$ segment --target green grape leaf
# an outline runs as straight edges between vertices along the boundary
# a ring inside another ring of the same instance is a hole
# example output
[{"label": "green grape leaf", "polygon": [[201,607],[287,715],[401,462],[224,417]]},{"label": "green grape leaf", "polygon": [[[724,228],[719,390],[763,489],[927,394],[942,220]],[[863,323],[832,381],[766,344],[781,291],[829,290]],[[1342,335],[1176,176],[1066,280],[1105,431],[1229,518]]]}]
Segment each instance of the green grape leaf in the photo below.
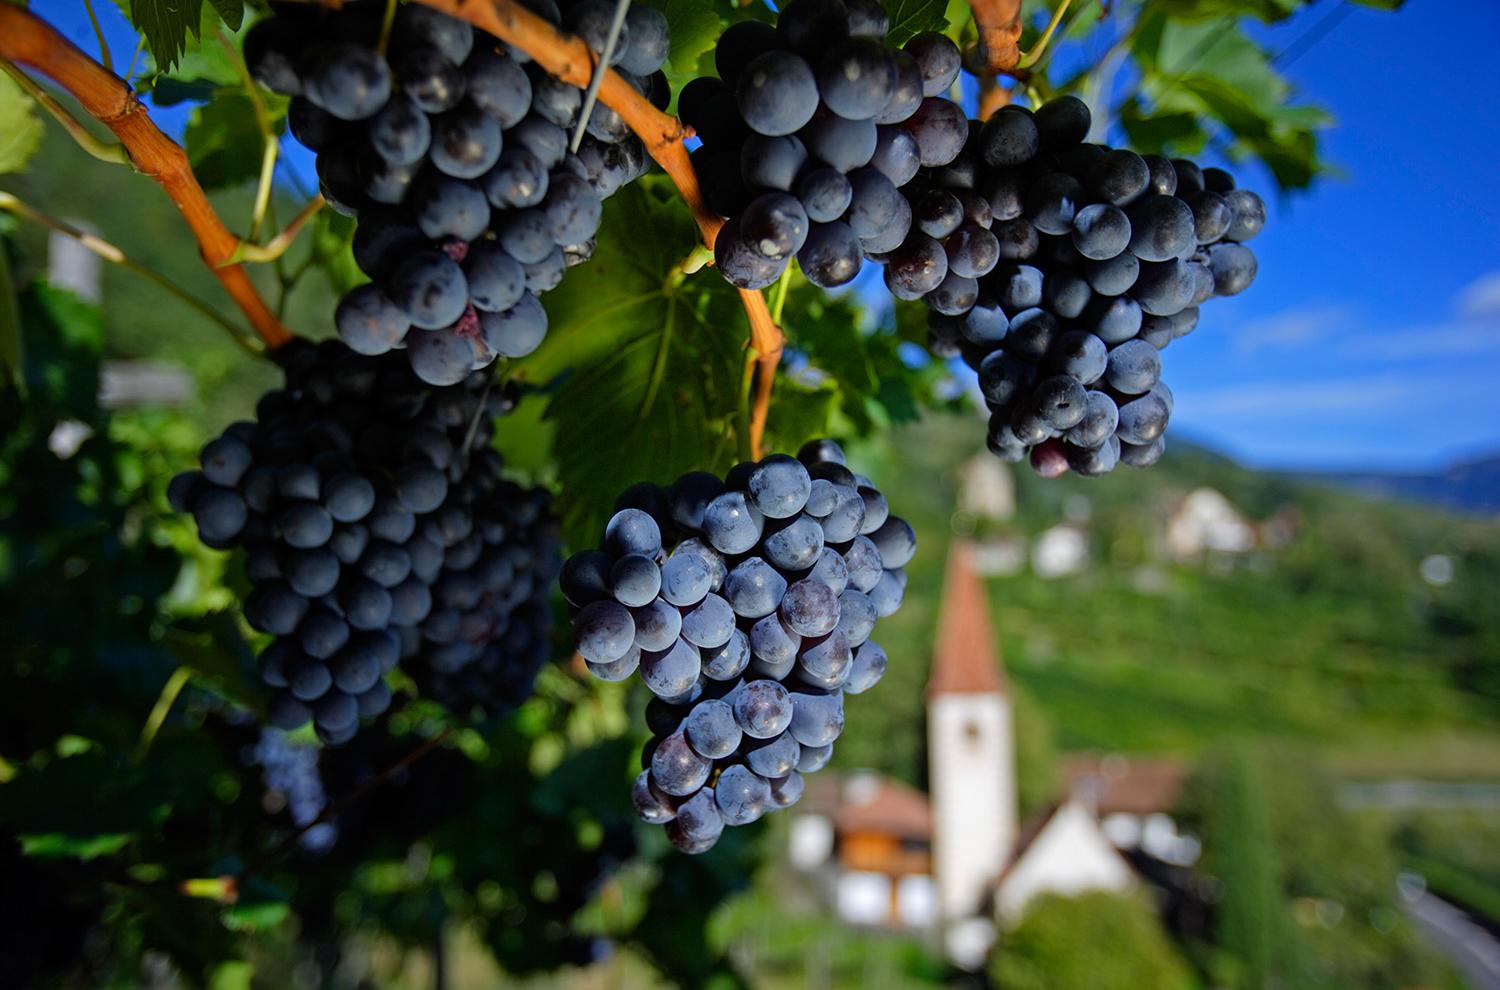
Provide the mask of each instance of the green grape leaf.
[{"label": "green grape leaf", "polygon": [[1304,0],[1155,0],[1152,9],[1174,19],[1193,20],[1212,18],[1250,16],[1266,22],[1281,21],[1304,6]]},{"label": "green grape leaf", "polygon": [[241,28],[244,18],[244,0],[209,0],[212,6],[227,27],[232,31],[237,31]]},{"label": "green grape leaf", "polygon": [[217,91],[222,88],[223,84],[205,79],[182,79],[166,76],[156,78],[150,89],[153,102],[159,106],[170,106],[185,102],[205,103],[213,99]]},{"label": "green grape leaf", "polygon": [[1353,3],[1385,11],[1394,11],[1398,10],[1404,6],[1406,0],[1352,0]]},{"label": "green grape leaf", "polygon": [[25,392],[24,355],[20,306],[14,283],[9,255],[4,240],[0,238],[0,370],[11,385]]},{"label": "green grape leaf", "polygon": [[44,126],[34,102],[9,75],[0,74],[0,174],[22,172],[40,146],[44,132]]},{"label": "green grape leaf", "polygon": [[159,71],[168,71],[176,65],[186,48],[189,29],[196,34],[200,28],[202,0],[129,0],[129,15],[132,22],[142,33]]},{"label": "green grape leaf", "polygon": [[73,858],[86,861],[105,856],[113,855],[129,843],[133,836],[128,833],[114,833],[79,836],[53,832],[49,833],[23,834],[19,836],[23,855],[44,859]]},{"label": "green grape leaf", "polygon": [[889,29],[885,40],[890,45],[901,46],[914,35],[928,31],[943,31],[948,23],[946,16],[947,0],[881,0],[889,19]]},{"label": "green grape leaf", "polygon": [[224,95],[194,110],[184,135],[184,145],[195,175],[205,189],[216,189],[257,179],[260,174],[262,143],[253,104],[245,94],[234,93]]},{"label": "green grape leaf", "polygon": [[727,470],[738,452],[742,378],[747,330],[738,296],[714,270],[703,270],[673,289],[669,275],[698,242],[696,228],[670,186],[659,180],[644,180],[621,191],[608,202],[592,261],[571,271],[561,286],[546,297],[551,329],[543,346],[513,369],[533,382],[557,382],[546,415],[556,425],[555,457],[565,538],[576,548],[597,543],[616,496],[630,484],[646,480],[667,483],[690,469]]},{"label": "green grape leaf", "polygon": [[352,254],[352,239],[356,225],[354,220],[326,207],[314,219],[312,248],[314,261],[328,279],[334,293],[340,296],[351,289],[370,280],[359,268]]},{"label": "green grape leaf", "polygon": [[670,31],[670,51],[667,66],[673,76],[673,93],[696,72],[700,57],[713,49],[722,26],[722,19],[714,9],[700,0],[650,0],[650,5],[659,10],[667,19]]}]

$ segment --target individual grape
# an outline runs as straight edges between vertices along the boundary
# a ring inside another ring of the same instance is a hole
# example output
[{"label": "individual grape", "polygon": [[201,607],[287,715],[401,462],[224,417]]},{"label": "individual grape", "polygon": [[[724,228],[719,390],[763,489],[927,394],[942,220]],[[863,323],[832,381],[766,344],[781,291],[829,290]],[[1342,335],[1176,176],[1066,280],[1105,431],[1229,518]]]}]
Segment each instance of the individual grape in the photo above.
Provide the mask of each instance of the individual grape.
[{"label": "individual grape", "polygon": [[480,328],[485,344],[494,354],[514,358],[523,357],[533,352],[545,338],[548,326],[546,311],[533,294],[526,290],[514,305],[501,312],[484,312],[479,315]]},{"label": "individual grape", "polygon": [[1070,176],[1064,173],[1048,173],[1039,178],[1028,192],[1024,216],[1030,223],[1044,233],[1057,235],[1070,234],[1073,229],[1073,221],[1083,194],[1082,186]]},{"label": "individual grape", "polygon": [[[1086,331],[1070,331],[1060,336],[1047,355],[1048,369],[1067,376],[1086,386],[1093,384],[1103,377],[1107,365],[1108,350],[1103,341],[1093,334]],[[1005,401],[1013,401],[1014,396],[1007,395]]]},{"label": "individual grape", "polygon": [[1148,444],[1138,445],[1120,441],[1119,460],[1124,463],[1133,467],[1142,468],[1152,466],[1160,460],[1165,448],[1165,442],[1164,437],[1159,437]]},{"label": "individual grape", "polygon": [[362,120],[378,112],[389,99],[392,82],[391,74],[384,60],[375,51],[353,43],[341,42],[329,46],[323,50],[303,80],[303,89],[308,98],[325,111],[343,120]]},{"label": "individual grape", "polygon": [[749,665],[751,658],[751,649],[748,636],[737,627],[732,633],[729,641],[723,647],[703,651],[701,669],[703,676],[718,681],[727,681],[739,677]]},{"label": "individual grape", "polygon": [[1202,180],[1205,188],[1214,192],[1225,194],[1235,189],[1235,181],[1229,173],[1216,167],[1211,167],[1202,170]]},{"label": "individual grape", "polygon": [[1131,296],[1108,297],[1095,296],[1084,315],[1085,325],[1091,325],[1095,334],[1107,344],[1112,346],[1128,340],[1137,335],[1141,327],[1142,313],[1139,305]]},{"label": "individual grape", "polygon": [[1025,164],[1035,157],[1040,147],[1040,135],[1034,116],[1022,107],[1006,106],[991,116],[981,129],[978,141],[978,153],[983,163],[990,168],[1009,168]]},{"label": "individual grape", "polygon": [[1118,408],[1113,400],[1103,391],[1089,391],[1087,397],[1085,416],[1063,434],[1068,443],[1081,447],[1092,448],[1102,443],[1115,432],[1119,418]]},{"label": "individual grape", "polygon": [[919,233],[912,236],[890,259],[885,269],[885,281],[888,289],[899,299],[916,299],[936,288],[947,275],[948,264],[943,245],[933,238]]},{"label": "individual grape", "polygon": [[739,748],[743,734],[735,720],[734,711],[730,704],[723,700],[707,700],[696,704],[683,723],[683,733],[695,752],[707,759],[719,759],[730,756]]},{"label": "individual grape", "polygon": [[[769,136],[792,134],[809,122],[817,108],[819,98],[816,79],[807,62],[790,52],[777,50],[764,53],[751,60],[740,76],[735,90],[737,106],[745,122],[758,133]],[[785,24],[787,12],[783,12],[780,24]]]},{"label": "individual grape", "polygon": [[760,557],[750,557],[729,571],[724,586],[724,595],[737,615],[748,618],[759,618],[775,611],[787,587],[787,581],[773,567]]},{"label": "individual grape", "polygon": [[878,142],[877,126],[871,120],[850,120],[820,109],[799,133],[811,156],[840,172],[845,173],[867,165],[874,156]]},{"label": "individual grape", "polygon": [[1084,257],[1095,260],[1105,260],[1115,257],[1131,245],[1133,238],[1132,222],[1123,211],[1109,204],[1091,204],[1078,211],[1075,217],[1072,242]]},{"label": "individual grape", "polygon": [[998,239],[988,230],[975,224],[965,224],[952,234],[945,243],[945,253],[948,270],[965,278],[980,278],[990,273],[998,265],[1000,250]]},{"label": "individual grape", "polygon": [[726,600],[710,592],[699,604],[683,614],[681,635],[684,640],[703,649],[718,649],[728,643],[735,628],[735,613]]},{"label": "individual grape", "polygon": [[1193,214],[1196,243],[1201,245],[1214,243],[1224,237],[1237,216],[1225,197],[1213,192],[1203,190],[1185,199]]},{"label": "individual grape", "polygon": [[1105,296],[1119,296],[1130,290],[1136,283],[1141,271],[1141,263],[1135,255],[1125,252],[1104,260],[1089,260],[1084,263],[1083,269],[1088,285],[1093,291]]},{"label": "individual grape", "polygon": [[758,820],[772,804],[771,788],[765,779],[745,766],[737,764],[725,768],[714,787],[715,800],[726,825],[744,825]]},{"label": "individual grape", "polygon": [[790,733],[783,733],[773,739],[746,746],[745,758],[748,768],[763,778],[772,778],[785,776],[795,769],[800,759],[800,747]]},{"label": "individual grape", "polygon": [[896,84],[896,70],[889,52],[879,39],[855,36],[833,45],[819,60],[817,75],[820,94],[827,107],[840,117],[850,120],[867,120],[873,118],[889,103]]},{"label": "individual grape", "polygon": [[1111,435],[1100,445],[1090,448],[1078,447],[1067,444],[1063,444],[1067,467],[1083,477],[1097,477],[1112,471],[1118,462],[1121,446],[1120,440]]},{"label": "individual grape", "polygon": [[801,636],[820,636],[829,633],[837,626],[840,614],[838,598],[827,585],[814,581],[804,581],[794,583],[788,587],[781,601],[779,612],[789,629]]},{"label": "individual grape", "polygon": [[768,259],[782,260],[801,249],[808,236],[808,218],[800,202],[788,193],[768,192],[758,197],[747,206],[740,218],[739,233],[744,243],[756,253]]},{"label": "individual grape", "polygon": [[679,731],[664,737],[652,753],[650,770],[652,782],[664,793],[671,796],[687,796],[701,788],[707,780],[712,767],[712,763],[694,752],[685,735]]},{"label": "individual grape", "polygon": [[1012,318],[1010,328],[1004,340],[1005,349],[1017,357],[1034,362],[1040,361],[1047,352],[1058,333],[1058,324],[1055,318],[1045,310],[1038,308],[1023,311]]},{"label": "individual grape", "polygon": [[390,297],[417,327],[433,330],[449,326],[461,316],[468,301],[467,282],[460,267],[444,254],[436,251],[424,251],[410,257],[396,268],[391,277]]},{"label": "individual grape", "polygon": [[1213,244],[1209,249],[1209,266],[1214,279],[1216,295],[1235,296],[1248,287],[1255,277],[1258,269],[1256,257],[1250,249],[1236,243]]},{"label": "individual grape", "polygon": [[878,551],[883,568],[903,568],[912,558],[915,552],[916,540],[914,531],[906,521],[896,517],[889,517],[883,524],[868,535]]},{"label": "individual grape", "polygon": [[950,270],[941,283],[922,298],[937,313],[953,316],[960,316],[970,311],[978,300],[979,288],[977,280],[952,270],[950,261]]},{"label": "individual grape", "polygon": [[602,201],[584,179],[565,173],[561,173],[551,179],[542,205],[554,242],[559,245],[580,242],[594,235],[598,228],[602,214]]},{"label": "individual grape", "polygon": [[1188,307],[1192,302],[1197,283],[1193,264],[1175,259],[1159,263],[1147,263],[1142,266],[1140,276],[1133,287],[1132,295],[1138,302],[1143,312],[1155,316],[1171,316]]},{"label": "individual grape", "polygon": [[1130,233],[1129,249],[1143,261],[1164,261],[1177,257],[1196,242],[1193,211],[1184,201],[1172,196],[1146,195],[1133,202],[1129,211]]},{"label": "individual grape", "polygon": [[644,684],[659,698],[668,699],[680,698],[692,689],[701,674],[701,657],[698,649],[679,637],[666,651],[641,651],[640,672]]},{"label": "individual grape", "polygon": [[804,516],[767,537],[764,542],[763,551],[767,560],[780,570],[796,572],[808,569],[816,563],[824,546],[824,531],[815,519]]},{"label": "individual grape", "polygon": [[816,747],[831,745],[842,732],[845,721],[842,700],[836,695],[792,693],[791,697],[793,712],[787,731],[798,744]]},{"label": "individual grape", "polygon": [[895,74],[895,78],[890,97],[885,105],[873,119],[878,126],[898,124],[909,118],[918,108],[924,99],[925,81],[920,67],[915,58],[905,51],[891,52],[891,61]]},{"label": "individual grape", "polygon": [[[800,640],[796,657],[796,669],[800,678],[809,684],[828,690],[836,690],[846,681],[852,661],[852,652],[847,632],[842,628],[843,620],[841,611],[840,625],[829,635]],[[859,592],[845,591],[845,595],[854,596],[856,614],[850,622],[857,625],[865,614],[862,610],[867,606],[872,623],[874,604]]]},{"label": "individual grape", "polygon": [[442,172],[457,179],[476,179],[490,170],[499,160],[502,142],[500,126],[492,116],[476,110],[459,109],[439,117],[433,126],[429,157],[433,165]]},{"label": "individual grape", "polygon": [[1092,124],[1091,113],[1083,101],[1072,95],[1065,95],[1049,101],[1037,109],[1032,118],[1037,129],[1040,146],[1045,150],[1054,151],[1078,144],[1086,138]]},{"label": "individual grape", "polygon": [[1231,189],[1223,194],[1223,199],[1233,213],[1233,220],[1223,236],[1230,241],[1240,242],[1252,239],[1263,229],[1266,221],[1266,211],[1264,203],[1259,196],[1249,190],[1239,189]]},{"label": "individual grape", "polygon": [[955,160],[963,150],[968,134],[968,121],[960,107],[944,99],[931,97],[923,99],[914,112],[901,123],[902,128],[917,142],[922,166],[930,168],[946,165]]},{"label": "individual grape", "polygon": [[741,492],[727,492],[709,503],[704,512],[703,527],[704,536],[714,548],[725,554],[737,554],[749,551],[760,538],[764,525],[762,514]]},{"label": "individual grape", "polygon": [[1116,434],[1122,442],[1140,445],[1150,444],[1163,434],[1170,413],[1166,401],[1157,393],[1148,392],[1119,405],[1119,422]]},{"label": "individual grape", "polygon": [[914,138],[904,130],[895,126],[878,126],[875,150],[869,161],[870,166],[881,172],[897,186],[904,186],[916,176],[921,167],[920,148]]},{"label": "individual grape", "polygon": [[1116,149],[1108,152],[1091,166],[1087,180],[1089,190],[1098,198],[1117,207],[1127,206],[1146,192],[1151,178],[1150,168],[1141,156],[1127,149]]},{"label": "individual grape", "polygon": [[741,176],[746,186],[753,189],[791,191],[808,160],[807,151],[801,140],[792,134],[773,137],[754,135],[743,144],[740,155]]},{"label": "individual grape", "polygon": [[914,36],[903,46],[903,50],[915,60],[922,76],[924,97],[936,97],[947,91],[955,81],[961,68],[961,55],[956,45],[947,37],[937,32],[928,31]]},{"label": "individual grape", "polygon": [[341,338],[355,351],[362,354],[382,354],[392,349],[403,341],[411,324],[406,312],[394,302],[375,284],[367,284],[353,289],[342,298],[335,312],[335,326]]},{"label": "individual grape", "polygon": [[670,37],[669,24],[665,15],[653,8],[642,5],[632,7],[627,11],[625,25],[629,35],[622,34],[621,39],[628,37],[628,44],[622,44],[618,63],[622,69],[639,76],[649,76],[658,71],[667,59],[670,49]]},{"label": "individual grape", "polygon": [[803,273],[813,284],[826,288],[831,288],[846,284],[858,274],[862,257],[860,239],[847,223],[811,223],[806,241],[796,257]]},{"label": "individual grape", "polygon": [[1039,231],[1023,218],[995,223],[991,229],[998,243],[1000,257],[1009,261],[1026,260],[1034,257],[1040,246]]},{"label": "individual grape", "polygon": [[791,696],[781,684],[772,680],[747,681],[731,695],[735,721],[744,734],[755,739],[769,739],[777,737],[789,726],[793,713]]}]

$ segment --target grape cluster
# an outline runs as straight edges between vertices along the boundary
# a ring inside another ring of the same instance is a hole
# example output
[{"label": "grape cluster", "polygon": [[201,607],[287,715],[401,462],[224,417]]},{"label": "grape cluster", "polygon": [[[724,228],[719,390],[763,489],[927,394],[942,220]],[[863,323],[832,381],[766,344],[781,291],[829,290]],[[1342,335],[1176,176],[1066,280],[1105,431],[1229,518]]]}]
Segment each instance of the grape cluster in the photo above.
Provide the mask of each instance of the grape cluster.
[{"label": "grape cluster", "polygon": [[686,473],[669,488],[639,484],[622,495],[599,548],[574,554],[562,568],[561,587],[572,608],[575,646],[593,674],[607,681],[623,681],[636,672],[654,696],[646,711],[652,738],[633,790],[634,804],[645,821],[664,824],[671,843],[689,853],[712,848],[726,825],[743,825],[798,800],[804,787],[801,775],[824,767],[844,724],[843,695],[863,693],[882,677],[887,655],[870,637],[877,618],[893,614],[901,604],[916,537],[907,522],[890,514],[886,500],[869,479],[851,472],[838,445],[823,439],[806,444],[796,458],[779,454],[735,467],[723,481],[709,472]]},{"label": "grape cluster", "polygon": [[[568,149],[581,111],[582,91],[549,75],[522,53],[456,19],[415,3],[399,9],[383,55],[378,46],[386,3],[347,3],[336,12],[294,3],[257,26],[246,39],[245,56],[254,76],[271,90],[292,96],[288,119],[292,135],[315,152],[322,192],[335,209],[357,218],[354,259],[373,281],[347,292],[336,313],[337,330],[353,350],[372,355],[403,347],[415,372],[430,384],[451,385],[500,356],[520,357],[536,349],[547,333],[547,315],[536,297],[558,285],[566,269],[591,257],[603,200],[650,167],[644,147],[612,109],[595,105],[576,155]],[[629,10],[612,59],[618,72],[661,107],[670,95],[661,68],[670,44],[666,18],[643,4]],[[609,0],[575,0],[561,13],[553,0],[531,0],[532,9],[601,50],[613,11]]]},{"label": "grape cluster", "polygon": [[1161,379],[1161,349],[1196,328],[1200,305],[1212,297],[1238,294],[1250,284],[1258,270],[1254,253],[1242,243],[1259,233],[1267,218],[1263,201],[1217,168],[1083,142],[1092,126],[1089,110],[1080,100],[1066,95],[1036,109],[1007,106],[978,128],[968,167],[928,175],[923,199],[937,213],[955,216],[979,194],[991,218],[984,236],[991,261],[985,272],[954,265],[954,234],[940,250],[929,236],[917,235],[888,264],[888,275],[908,258],[930,257],[934,267],[919,281],[899,285],[928,303],[930,347],[941,356],[961,356],[978,374],[980,387],[991,412],[987,443],[995,454],[1012,463],[1027,458],[1044,477],[1070,470],[1089,477],[1107,473],[1119,462],[1144,467],[1160,458],[1174,397]]},{"label": "grape cluster", "polygon": [[175,509],[193,514],[202,542],[216,549],[245,548],[244,573],[253,587],[242,608],[249,625],[276,638],[259,655],[261,677],[275,690],[268,706],[271,725],[292,731],[311,719],[321,740],[334,745],[352,738],[360,720],[384,712],[393,700],[383,677],[405,658],[431,674],[438,691],[498,676],[508,694],[535,675],[536,631],[560,557],[546,493],[525,490],[501,478],[502,459],[490,446],[494,417],[513,408],[516,396],[477,371],[457,386],[434,387],[417,380],[401,355],[361,356],[336,339],[314,344],[299,339],[277,350],[287,383],[260,398],[256,422],[236,422],[201,450],[201,468],[174,477],[167,494]]},{"label": "grape cluster", "polygon": [[[703,139],[693,158],[709,207],[728,219],[715,244],[717,268],[730,282],[742,288],[763,288],[778,279],[794,255],[808,280],[832,288],[854,279],[865,259],[899,261],[888,268],[888,283],[906,285],[948,263],[913,249],[912,230],[927,228],[907,186],[925,169],[938,176],[963,165],[971,125],[960,107],[942,96],[957,78],[962,62],[957,46],[939,33],[918,34],[897,51],[883,43],[889,20],[878,0],[793,0],[782,9],[775,27],[755,20],[738,23],[723,32],[714,54],[718,78],[697,78],[682,89],[678,113]],[[988,206],[972,195],[941,236],[949,239],[955,266],[979,273],[987,247],[970,231],[988,223]]]},{"label": "grape cluster", "polygon": [[302,848],[315,852],[327,851],[337,839],[337,826],[331,822],[317,822],[329,803],[319,771],[317,747],[296,741],[280,730],[273,728],[262,728],[257,742],[248,749],[247,762],[262,767],[267,805],[279,805],[286,810],[294,825],[304,830],[297,841]]}]

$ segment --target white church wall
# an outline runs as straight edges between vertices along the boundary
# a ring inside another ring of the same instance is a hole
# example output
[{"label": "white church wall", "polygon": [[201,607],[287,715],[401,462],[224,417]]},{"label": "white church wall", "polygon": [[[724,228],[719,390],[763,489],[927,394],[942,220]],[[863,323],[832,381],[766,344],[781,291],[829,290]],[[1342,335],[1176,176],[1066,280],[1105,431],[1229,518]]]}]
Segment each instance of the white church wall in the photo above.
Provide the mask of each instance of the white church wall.
[{"label": "white church wall", "polygon": [[833,823],[824,815],[812,814],[800,814],[794,816],[790,824],[788,839],[788,858],[795,868],[803,870],[813,870],[825,864],[831,856],[834,848],[835,831]]},{"label": "white church wall", "polygon": [[898,919],[901,924],[913,928],[926,928],[935,926],[939,920],[937,887],[933,877],[925,875],[907,875],[898,880],[896,894]]},{"label": "white church wall", "polygon": [[1032,898],[1043,893],[1070,895],[1098,889],[1123,892],[1134,886],[1134,877],[1128,865],[1110,843],[1089,811],[1079,804],[1071,801],[1061,806],[1008,872],[997,893],[997,911],[1003,923],[1011,923],[1020,918]]},{"label": "white church wall", "polygon": [[934,863],[942,917],[952,920],[974,916],[979,910],[993,882],[1002,871],[1017,834],[1015,771],[1010,704],[1002,694],[943,694],[929,702],[929,766],[934,824]]},{"label": "white church wall", "polygon": [[858,871],[847,871],[839,875],[836,891],[836,907],[840,919],[848,923],[863,925],[886,925],[891,919],[892,893],[891,879],[884,874]]}]

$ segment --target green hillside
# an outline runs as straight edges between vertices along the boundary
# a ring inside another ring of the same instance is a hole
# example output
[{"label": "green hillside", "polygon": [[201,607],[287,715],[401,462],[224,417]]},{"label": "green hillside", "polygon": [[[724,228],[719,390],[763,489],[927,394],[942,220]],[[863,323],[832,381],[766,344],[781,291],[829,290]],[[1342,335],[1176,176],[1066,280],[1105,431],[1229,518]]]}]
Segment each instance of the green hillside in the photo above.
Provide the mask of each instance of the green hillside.
[{"label": "green hillside", "polygon": [[[1490,521],[1356,496],[1254,472],[1199,448],[1179,444],[1155,470],[1121,471],[1106,478],[1042,481],[1024,467],[1015,471],[1017,513],[1010,522],[981,524],[956,513],[960,465],[980,448],[980,424],[935,417],[895,435],[884,449],[860,453],[894,483],[890,502],[911,519],[923,541],[911,569],[907,608],[881,625],[893,669],[877,694],[855,699],[837,758],[846,766],[874,766],[919,783],[923,775],[922,704],[947,544],[954,532],[1030,537],[1072,514],[1086,513],[1090,562],[1074,576],[1044,581],[1027,570],[989,581],[1008,674],[1020,690],[1022,723],[1050,719],[1059,747],[1197,753],[1232,738],[1273,737],[1312,747],[1343,772],[1500,777],[1500,570],[1500,527]],[[1253,523],[1278,515],[1295,521],[1294,534],[1283,547],[1187,564],[1166,560],[1160,546],[1167,517],[1184,494],[1204,485],[1220,491]],[[1423,580],[1418,566],[1429,554],[1446,554],[1453,562],[1452,582],[1438,587]]]}]

